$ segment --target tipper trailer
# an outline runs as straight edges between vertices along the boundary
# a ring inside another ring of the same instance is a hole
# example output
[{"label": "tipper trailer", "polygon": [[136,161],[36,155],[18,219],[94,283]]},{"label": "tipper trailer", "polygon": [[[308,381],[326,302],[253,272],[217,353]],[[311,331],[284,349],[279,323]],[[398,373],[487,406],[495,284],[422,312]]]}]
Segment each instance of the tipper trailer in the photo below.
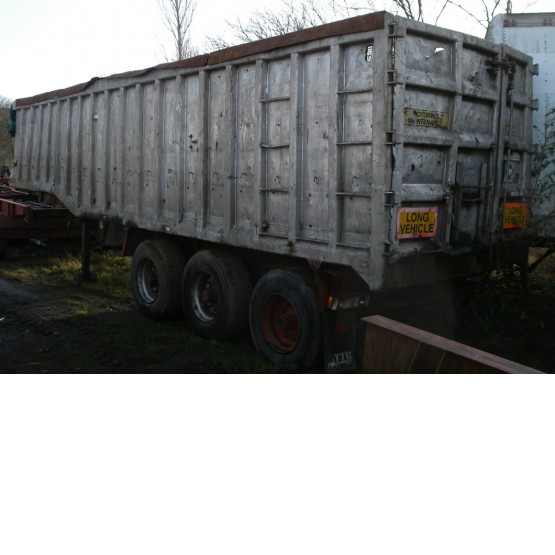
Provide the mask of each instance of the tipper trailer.
[{"label": "tipper trailer", "polygon": [[16,102],[17,186],[54,193],[77,217],[126,228],[124,252],[132,255],[132,289],[139,306],[148,316],[161,319],[182,309],[191,327],[204,338],[231,337],[249,329],[257,349],[274,363],[309,367],[323,350],[326,370],[353,369],[356,358],[355,330],[359,316],[374,312],[382,298],[397,299],[419,286],[431,290],[441,283],[491,269],[499,261],[526,264],[525,230],[531,154],[532,66],[529,57],[509,47],[382,12],[377,12],[144,70],[111,76]]}]

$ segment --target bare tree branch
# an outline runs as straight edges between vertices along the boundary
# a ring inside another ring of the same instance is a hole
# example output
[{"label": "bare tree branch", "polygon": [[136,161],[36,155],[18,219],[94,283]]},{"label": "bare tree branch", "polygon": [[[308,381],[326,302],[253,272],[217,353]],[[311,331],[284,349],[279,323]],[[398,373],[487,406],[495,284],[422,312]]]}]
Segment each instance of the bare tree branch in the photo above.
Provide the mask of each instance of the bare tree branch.
[{"label": "bare tree branch", "polygon": [[234,22],[226,21],[232,37],[227,39],[220,36],[216,37],[208,37],[207,41],[208,47],[212,49],[228,47],[234,44],[253,41],[284,34],[351,16],[362,10],[368,11],[370,6],[374,5],[373,0],[367,0],[366,4],[354,5],[348,0],[284,0],[282,5],[279,9],[257,10],[245,23],[238,17]]},{"label": "bare tree branch", "polygon": [[486,29],[497,11],[500,4],[501,0],[492,0],[490,1],[482,0],[483,12],[482,14],[476,13],[468,9],[459,2],[452,0],[446,0],[446,3],[459,9],[466,14],[477,23],[485,29]]},{"label": "bare tree branch", "polygon": [[416,3],[412,0],[392,0],[394,5],[398,7],[404,16],[410,19],[421,21],[423,21],[424,15],[423,11],[422,0],[416,0]]},{"label": "bare tree branch", "polygon": [[[358,13],[383,9],[384,3],[373,0],[284,0],[279,9],[257,10],[246,22],[238,18],[232,22],[226,21],[232,38],[214,37],[207,37],[207,46],[212,49],[222,48],[243,42],[248,42],[282,34],[352,16]],[[390,5],[405,17],[422,22],[429,20],[437,25],[441,17],[448,7],[454,7],[468,16],[485,29],[502,4],[502,0],[481,0],[482,11],[473,10],[461,0],[441,0],[434,4],[420,0],[390,0]],[[510,10],[511,0],[507,0],[507,10]]]},{"label": "bare tree branch", "polygon": [[175,61],[187,58],[196,53],[192,47],[190,35],[190,30],[194,13],[196,9],[196,0],[158,0],[159,6],[161,11],[163,24],[170,33],[172,40],[173,53],[170,55],[164,52],[167,61]]},{"label": "bare tree branch", "polygon": [[438,13],[434,23],[436,25],[438,25],[439,18],[440,18],[445,10],[449,4],[449,0],[445,0],[445,1]]}]

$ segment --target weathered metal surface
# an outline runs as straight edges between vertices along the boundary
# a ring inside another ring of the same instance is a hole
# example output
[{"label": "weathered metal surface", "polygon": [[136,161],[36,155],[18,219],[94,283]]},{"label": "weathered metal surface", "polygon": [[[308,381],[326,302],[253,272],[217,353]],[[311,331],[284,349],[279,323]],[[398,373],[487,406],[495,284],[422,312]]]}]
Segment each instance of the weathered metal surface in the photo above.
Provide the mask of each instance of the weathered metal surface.
[{"label": "weathered metal surface", "polygon": [[498,373],[521,374],[543,374],[543,372],[497,356],[381,316],[372,316],[363,319],[365,326],[365,344],[363,364],[363,372],[374,373]]},{"label": "weathered metal surface", "polygon": [[[499,241],[519,237],[521,228],[503,230],[504,202],[521,203],[529,183],[530,82],[529,57],[476,38],[382,13],[374,14],[228,50],[186,62],[99,79],[68,95],[42,96],[17,104],[17,179],[19,187],[53,192],[76,215],[93,219],[106,218],[145,229],[352,267],[374,291],[400,283],[435,281],[436,271],[412,271],[420,260],[451,268],[450,274],[464,274],[472,267],[460,261],[453,267],[454,254],[489,248]],[[424,209],[434,216],[434,229],[421,235],[398,233],[398,215],[410,212],[417,213]],[[410,258],[411,264],[395,264]]]}]

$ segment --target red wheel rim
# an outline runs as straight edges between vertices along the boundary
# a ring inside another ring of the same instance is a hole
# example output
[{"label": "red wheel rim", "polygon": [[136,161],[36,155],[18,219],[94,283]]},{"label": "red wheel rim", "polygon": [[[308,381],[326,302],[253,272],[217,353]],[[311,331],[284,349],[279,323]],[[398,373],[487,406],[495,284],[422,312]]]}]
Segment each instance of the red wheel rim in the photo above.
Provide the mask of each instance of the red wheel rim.
[{"label": "red wheel rim", "polygon": [[270,346],[276,351],[282,353],[288,353],[294,350],[298,346],[301,336],[301,330],[298,313],[295,307],[287,297],[277,294],[267,297],[264,303],[262,311],[262,332],[265,339]]}]

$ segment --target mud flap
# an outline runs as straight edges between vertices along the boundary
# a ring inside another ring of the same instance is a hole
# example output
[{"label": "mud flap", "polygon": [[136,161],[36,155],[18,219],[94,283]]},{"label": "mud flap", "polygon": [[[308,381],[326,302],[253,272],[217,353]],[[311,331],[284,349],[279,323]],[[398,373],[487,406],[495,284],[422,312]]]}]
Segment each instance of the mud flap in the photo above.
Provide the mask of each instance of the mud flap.
[{"label": "mud flap", "polygon": [[343,311],[325,311],[324,316],[324,371],[330,373],[338,373],[356,369],[356,346],[357,324],[357,310],[345,310]]}]

